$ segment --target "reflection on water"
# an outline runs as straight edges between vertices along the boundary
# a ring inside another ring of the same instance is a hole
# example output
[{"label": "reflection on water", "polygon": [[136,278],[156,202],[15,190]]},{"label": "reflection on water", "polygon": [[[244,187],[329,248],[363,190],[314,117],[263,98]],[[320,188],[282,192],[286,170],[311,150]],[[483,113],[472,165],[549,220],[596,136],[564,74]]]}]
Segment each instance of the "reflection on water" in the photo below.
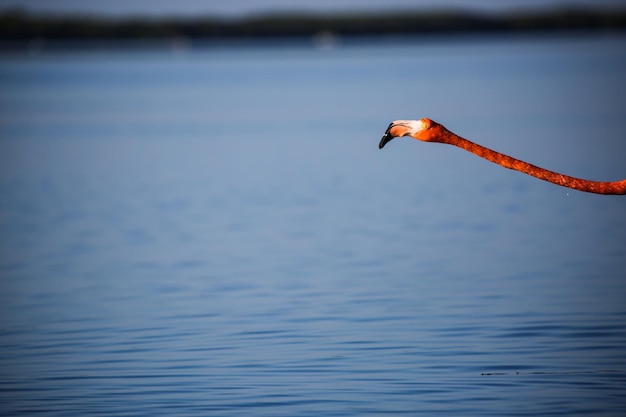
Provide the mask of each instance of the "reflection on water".
[{"label": "reflection on water", "polygon": [[574,175],[607,180],[623,177],[626,57],[623,37],[346,45],[327,51],[295,47],[192,51],[184,56],[155,51],[3,57],[1,68],[0,165],[0,397],[3,413],[86,415],[98,413],[216,415],[354,415],[406,413],[481,415],[620,414],[625,407],[626,369],[626,261],[626,198],[590,195],[560,188],[495,166],[451,147],[400,140],[379,151],[376,146],[390,119],[430,116],[462,135],[540,165]]}]

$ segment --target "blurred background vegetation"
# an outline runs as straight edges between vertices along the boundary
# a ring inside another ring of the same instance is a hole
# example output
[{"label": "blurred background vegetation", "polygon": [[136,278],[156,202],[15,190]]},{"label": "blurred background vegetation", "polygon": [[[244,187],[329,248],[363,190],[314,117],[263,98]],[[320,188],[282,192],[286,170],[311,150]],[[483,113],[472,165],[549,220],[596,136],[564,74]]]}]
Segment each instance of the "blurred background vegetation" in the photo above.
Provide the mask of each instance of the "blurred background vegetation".
[{"label": "blurred background vegetation", "polygon": [[0,12],[0,41],[5,46],[35,39],[44,40],[153,40],[178,38],[211,40],[249,38],[305,37],[323,33],[339,36],[359,36],[440,34],[544,32],[565,31],[626,31],[626,10],[571,8],[519,12],[504,14],[484,14],[473,12],[440,11],[378,14],[371,13],[355,14],[272,14],[233,19],[206,16],[197,18],[113,17],[81,15],[58,15],[30,14],[20,9],[11,9]]}]

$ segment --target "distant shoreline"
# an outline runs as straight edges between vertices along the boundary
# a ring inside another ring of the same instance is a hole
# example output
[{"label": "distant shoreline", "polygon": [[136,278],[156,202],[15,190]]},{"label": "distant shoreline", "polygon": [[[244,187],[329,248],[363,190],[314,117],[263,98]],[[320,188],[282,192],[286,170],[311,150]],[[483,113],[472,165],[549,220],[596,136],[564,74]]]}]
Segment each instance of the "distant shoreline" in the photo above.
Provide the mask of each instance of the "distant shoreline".
[{"label": "distant shoreline", "polygon": [[501,14],[485,14],[456,11],[436,12],[415,12],[380,14],[277,14],[238,19],[225,19],[205,16],[196,18],[110,18],[90,16],[35,15],[16,10],[6,10],[0,13],[0,49],[36,43],[61,42],[93,43],[98,44],[128,41],[132,43],[170,41],[183,43],[188,40],[203,42],[255,39],[312,38],[318,40],[322,46],[333,39],[353,37],[383,37],[393,35],[436,35],[497,34],[579,32],[626,32],[626,9],[595,9],[565,8],[530,12]]}]

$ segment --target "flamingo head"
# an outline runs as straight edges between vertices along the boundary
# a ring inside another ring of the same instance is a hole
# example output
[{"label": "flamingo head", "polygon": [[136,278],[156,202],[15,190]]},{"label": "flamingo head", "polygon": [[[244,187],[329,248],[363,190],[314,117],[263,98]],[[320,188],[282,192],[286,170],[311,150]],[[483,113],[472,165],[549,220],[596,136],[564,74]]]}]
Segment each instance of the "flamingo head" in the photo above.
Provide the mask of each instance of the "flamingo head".
[{"label": "flamingo head", "polygon": [[389,125],[382,138],[379,144],[379,149],[381,149],[390,141],[395,137],[410,136],[416,139],[424,141],[430,141],[432,136],[428,134],[430,129],[440,125],[435,122],[427,118],[424,118],[419,120],[398,120],[394,121]]}]

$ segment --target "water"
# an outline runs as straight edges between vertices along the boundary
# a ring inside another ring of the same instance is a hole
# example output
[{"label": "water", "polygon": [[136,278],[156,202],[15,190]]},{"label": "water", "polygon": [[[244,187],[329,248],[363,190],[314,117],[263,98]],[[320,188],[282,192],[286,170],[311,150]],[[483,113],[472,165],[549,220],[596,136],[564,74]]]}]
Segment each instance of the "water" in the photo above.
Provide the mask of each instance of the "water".
[{"label": "water", "polygon": [[550,169],[599,180],[626,178],[623,156],[626,152],[626,38],[622,36],[346,42],[331,50],[318,50],[306,44],[216,46],[185,51],[156,49],[2,55],[0,75],[0,413],[59,415],[417,415],[623,415],[626,399],[626,199],[620,196],[598,196],[561,188],[494,165],[452,147],[401,139],[378,151],[379,138],[392,119],[430,117],[466,137]]}]

